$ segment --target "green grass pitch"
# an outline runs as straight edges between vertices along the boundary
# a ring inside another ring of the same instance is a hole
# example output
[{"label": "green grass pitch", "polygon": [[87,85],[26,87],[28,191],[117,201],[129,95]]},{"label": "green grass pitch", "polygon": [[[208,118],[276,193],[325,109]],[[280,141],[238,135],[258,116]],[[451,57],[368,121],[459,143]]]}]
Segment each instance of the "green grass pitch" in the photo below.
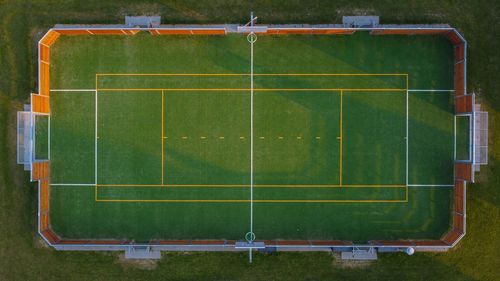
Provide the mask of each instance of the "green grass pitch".
[{"label": "green grass pitch", "polygon": [[[454,151],[454,118],[452,97],[453,79],[453,48],[445,38],[437,36],[373,36],[363,32],[345,36],[260,36],[254,46],[253,165],[253,230],[258,239],[343,239],[364,242],[373,239],[437,239],[448,230],[450,220]],[[51,223],[54,230],[64,238],[122,238],[144,241],[155,239],[243,239],[250,223],[251,118],[250,89],[250,48],[245,36],[154,36],[140,34],[130,37],[115,36],[97,37],[61,37],[52,48],[50,143],[51,175]]]}]

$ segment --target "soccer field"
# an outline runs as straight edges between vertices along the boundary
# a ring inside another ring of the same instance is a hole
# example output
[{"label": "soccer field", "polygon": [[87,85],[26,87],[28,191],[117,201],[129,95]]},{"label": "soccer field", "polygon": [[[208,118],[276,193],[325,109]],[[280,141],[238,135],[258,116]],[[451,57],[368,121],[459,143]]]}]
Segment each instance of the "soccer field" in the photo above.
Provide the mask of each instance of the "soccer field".
[{"label": "soccer field", "polygon": [[454,53],[452,45],[445,36],[374,36],[365,31],[350,35],[337,36],[315,35],[259,35],[253,46],[244,35],[207,36],[154,36],[140,33],[133,36],[63,36],[51,47],[50,116],[36,136],[37,152],[50,158],[51,177],[50,202],[50,226],[61,237],[71,239],[126,239],[143,242],[159,239],[219,239],[242,240],[249,231],[259,240],[350,240],[360,242],[378,239],[438,239],[450,229],[456,143],[453,93]]}]

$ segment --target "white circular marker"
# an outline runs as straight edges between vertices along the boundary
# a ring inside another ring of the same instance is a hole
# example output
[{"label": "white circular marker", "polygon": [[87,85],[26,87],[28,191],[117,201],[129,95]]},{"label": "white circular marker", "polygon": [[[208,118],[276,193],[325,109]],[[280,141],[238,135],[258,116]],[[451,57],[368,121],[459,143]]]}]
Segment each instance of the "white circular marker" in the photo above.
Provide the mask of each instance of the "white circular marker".
[{"label": "white circular marker", "polygon": [[410,247],[409,247],[405,249],[405,253],[408,255],[413,255],[415,251],[414,248]]},{"label": "white circular marker", "polygon": [[255,43],[257,40],[257,35],[254,33],[252,32],[247,35],[247,39],[249,43]]},{"label": "white circular marker", "polygon": [[246,232],[245,239],[248,241],[246,242],[252,243],[255,239],[255,234],[252,232],[248,232],[247,234]]}]

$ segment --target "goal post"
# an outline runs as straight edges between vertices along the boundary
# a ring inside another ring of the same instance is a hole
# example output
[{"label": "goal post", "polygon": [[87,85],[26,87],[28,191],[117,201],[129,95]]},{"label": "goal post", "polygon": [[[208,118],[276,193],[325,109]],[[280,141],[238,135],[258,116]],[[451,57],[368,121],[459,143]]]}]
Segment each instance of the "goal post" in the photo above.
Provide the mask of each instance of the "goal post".
[{"label": "goal post", "polygon": [[488,164],[488,112],[482,111],[475,111],[474,114],[474,145],[473,149],[474,163],[477,165],[484,165]]},{"label": "goal post", "polygon": [[32,122],[31,118],[32,116],[30,111],[18,111],[17,114],[17,163],[24,165],[26,171],[30,169],[32,157]]},{"label": "goal post", "polygon": [[[24,106],[24,110],[17,113],[17,163],[24,165],[25,170],[31,170],[32,179],[36,180],[33,175],[38,173],[34,170],[34,166],[38,167],[40,163],[48,161],[50,152],[50,111],[49,96],[45,96],[37,94],[31,94],[31,103]],[[40,174],[45,174],[45,168],[43,168]]]}]

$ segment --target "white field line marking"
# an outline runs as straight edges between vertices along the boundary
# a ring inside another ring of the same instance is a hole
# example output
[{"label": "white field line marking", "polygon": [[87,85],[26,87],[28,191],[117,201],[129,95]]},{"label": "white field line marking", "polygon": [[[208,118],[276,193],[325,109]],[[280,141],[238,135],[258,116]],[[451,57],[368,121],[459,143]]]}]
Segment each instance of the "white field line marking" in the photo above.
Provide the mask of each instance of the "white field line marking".
[{"label": "white field line marking", "polygon": [[95,91],[95,185],[97,185],[97,181],[98,177],[97,172],[97,167],[98,159],[97,161],[98,153],[98,146],[97,142],[98,134],[98,92],[95,88],[94,93]]},{"label": "white field line marking", "polygon": [[52,89],[49,91],[54,92],[94,92],[97,90],[95,89]]},{"label": "white field line marking", "polygon": [[51,114],[49,113],[35,112],[33,112],[33,115],[36,116],[48,116]]},{"label": "white field line marking", "polygon": [[51,132],[51,116],[49,113],[48,118],[48,156],[47,156],[49,161],[50,161],[51,147],[50,149],[51,145],[51,136],[50,138]]},{"label": "white field line marking", "polygon": [[455,162],[456,158],[456,140],[457,142],[456,137],[456,127],[457,117],[455,114],[454,119],[454,128],[453,126],[454,131],[454,135],[453,140],[454,138],[453,142],[454,141],[453,147],[454,159]]},{"label": "white field line marking", "polygon": [[250,144],[251,148],[250,155],[250,233],[253,233],[253,176],[254,170],[253,172],[254,158],[253,160],[254,154],[253,148],[254,146],[254,132],[253,127],[254,119],[253,121],[254,115],[253,111],[254,107],[254,82],[253,78],[254,66],[254,56],[253,58],[254,53],[253,46],[255,41],[251,39],[250,45],[251,49],[250,76],[250,96],[251,118],[250,123],[251,121],[250,136]]},{"label": "white field line marking", "polygon": [[454,92],[454,90],[440,89],[408,89],[409,92]]},{"label": "white field line marking", "polygon": [[94,186],[97,184],[93,183],[85,184],[81,184],[67,183],[69,184],[61,183],[52,183],[49,185],[54,186]]},{"label": "white field line marking", "polygon": [[[30,175],[30,181],[33,181],[33,157],[34,159],[33,152],[33,108],[34,107],[30,106],[30,114],[29,119],[30,117],[29,137],[29,148],[28,146],[29,152],[29,157]],[[38,189],[39,197],[40,195],[40,189]],[[30,97],[30,102],[32,101],[32,97]],[[38,186],[40,186],[40,182],[39,181]],[[38,210],[40,211],[40,207]]]},{"label": "white field line marking", "polygon": [[408,153],[409,147],[408,149],[409,145],[409,92],[407,89],[406,94],[406,184],[408,187],[409,177],[409,151]]},{"label": "white field line marking", "polygon": [[452,184],[412,184],[408,185],[408,187],[454,187],[454,185]]},{"label": "white field line marking", "polygon": [[30,131],[31,137],[30,135],[31,145],[31,153],[30,158],[31,158],[30,162],[34,162],[36,159],[36,119],[35,114],[31,113],[31,124]]}]

